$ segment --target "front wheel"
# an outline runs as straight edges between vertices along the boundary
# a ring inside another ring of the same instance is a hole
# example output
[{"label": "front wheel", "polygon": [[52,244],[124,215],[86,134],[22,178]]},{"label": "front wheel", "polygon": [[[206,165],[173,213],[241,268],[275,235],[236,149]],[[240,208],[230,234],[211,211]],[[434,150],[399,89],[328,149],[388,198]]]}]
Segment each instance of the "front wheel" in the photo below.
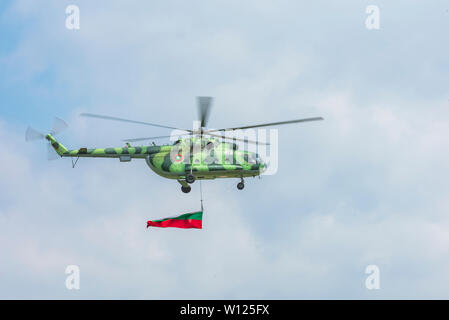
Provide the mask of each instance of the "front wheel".
[{"label": "front wheel", "polygon": [[187,174],[186,177],[186,182],[190,184],[194,183],[195,181],[195,177],[191,174]]},{"label": "front wheel", "polygon": [[239,182],[237,185],[238,190],[240,190],[244,189],[244,183],[243,182]]},{"label": "front wheel", "polygon": [[191,191],[191,187],[189,186],[186,187],[182,186],[181,189],[183,193],[189,193]]}]

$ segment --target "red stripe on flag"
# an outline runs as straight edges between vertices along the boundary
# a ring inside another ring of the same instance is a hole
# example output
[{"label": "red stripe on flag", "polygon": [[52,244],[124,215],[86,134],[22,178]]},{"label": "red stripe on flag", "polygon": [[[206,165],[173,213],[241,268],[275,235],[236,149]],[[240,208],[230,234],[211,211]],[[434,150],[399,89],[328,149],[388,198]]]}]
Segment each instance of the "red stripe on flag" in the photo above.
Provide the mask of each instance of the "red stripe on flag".
[{"label": "red stripe on flag", "polygon": [[195,228],[202,229],[202,220],[186,219],[167,219],[169,220],[161,221],[162,222],[147,221],[147,228],[151,226],[156,227],[160,227],[164,228],[168,227],[183,228]]}]

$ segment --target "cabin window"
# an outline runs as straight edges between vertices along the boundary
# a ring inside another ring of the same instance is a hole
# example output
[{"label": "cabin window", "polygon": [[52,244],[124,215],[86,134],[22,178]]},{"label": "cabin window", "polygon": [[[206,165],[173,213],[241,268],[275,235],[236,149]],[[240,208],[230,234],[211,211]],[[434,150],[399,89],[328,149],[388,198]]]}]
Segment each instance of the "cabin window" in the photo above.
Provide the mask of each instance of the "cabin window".
[{"label": "cabin window", "polygon": [[225,164],[233,164],[233,151],[228,149],[228,150],[225,151]]}]

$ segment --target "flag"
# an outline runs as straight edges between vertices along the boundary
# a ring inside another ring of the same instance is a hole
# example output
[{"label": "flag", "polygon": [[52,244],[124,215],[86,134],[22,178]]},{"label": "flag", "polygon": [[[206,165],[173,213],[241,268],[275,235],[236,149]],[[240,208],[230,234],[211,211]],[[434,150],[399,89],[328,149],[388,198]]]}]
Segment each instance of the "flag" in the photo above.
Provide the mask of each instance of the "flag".
[{"label": "flag", "polygon": [[203,211],[188,213],[175,217],[168,218],[157,220],[151,220],[147,221],[147,228],[151,226],[156,227],[161,227],[165,228],[165,227],[188,228],[195,228],[202,229],[202,219]]}]

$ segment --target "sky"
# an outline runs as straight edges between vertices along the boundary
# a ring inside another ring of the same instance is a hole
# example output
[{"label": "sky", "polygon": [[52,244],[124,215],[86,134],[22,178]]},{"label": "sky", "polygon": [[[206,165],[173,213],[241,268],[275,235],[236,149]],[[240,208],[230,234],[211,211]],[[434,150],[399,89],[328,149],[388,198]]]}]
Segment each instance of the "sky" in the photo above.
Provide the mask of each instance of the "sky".
[{"label": "sky", "polygon": [[[449,6],[446,1],[246,1],[150,1],[87,0],[41,1],[18,0],[0,2],[0,146],[2,152],[0,172],[0,299],[438,299],[449,299],[449,150],[447,140],[449,132],[448,55]],[[141,160],[121,163],[116,159],[81,159],[73,170],[69,159],[47,161],[45,142],[24,143],[27,125],[48,133],[55,115],[65,120],[70,127],[57,138],[69,148],[121,146],[123,138],[169,134],[168,130],[81,118],[81,112],[98,113],[188,128],[197,117],[195,96],[214,96],[210,127],[225,127],[317,116],[324,116],[325,121],[279,127],[279,164],[277,174],[247,180],[243,191],[237,191],[235,178],[202,182],[205,212],[202,230],[145,228],[147,220],[199,210],[199,185],[195,181],[190,194],[182,194],[178,182],[160,178]],[[80,266],[80,290],[68,290],[65,285],[67,265]],[[80,30],[66,29],[66,6],[76,4],[80,10]],[[379,6],[380,29],[366,29],[368,5]],[[366,268],[372,265],[378,266],[380,289],[368,290]]]}]

